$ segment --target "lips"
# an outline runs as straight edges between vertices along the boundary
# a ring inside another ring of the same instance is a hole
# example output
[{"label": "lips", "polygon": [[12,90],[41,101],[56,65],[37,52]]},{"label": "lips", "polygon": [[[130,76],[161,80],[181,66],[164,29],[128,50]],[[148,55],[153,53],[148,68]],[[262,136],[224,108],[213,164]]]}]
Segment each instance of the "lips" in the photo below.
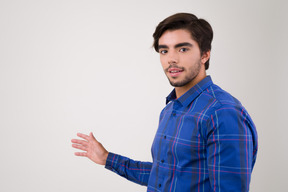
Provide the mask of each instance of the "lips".
[{"label": "lips", "polygon": [[169,67],[168,72],[171,76],[172,77],[176,77],[180,75],[184,70],[180,68],[170,68]]}]

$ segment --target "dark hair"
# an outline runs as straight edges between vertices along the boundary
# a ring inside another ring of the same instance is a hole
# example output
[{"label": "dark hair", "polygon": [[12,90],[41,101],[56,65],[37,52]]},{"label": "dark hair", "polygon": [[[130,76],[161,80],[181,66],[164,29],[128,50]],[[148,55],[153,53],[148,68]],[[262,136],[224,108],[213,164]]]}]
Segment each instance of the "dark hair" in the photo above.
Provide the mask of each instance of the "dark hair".
[{"label": "dark hair", "polygon": [[[158,46],[159,42],[159,39],[165,31],[170,30],[184,29],[189,31],[191,34],[192,39],[196,41],[198,43],[201,53],[201,57],[206,52],[211,50],[211,44],[213,37],[213,32],[212,28],[208,22],[206,20],[202,19],[198,19],[195,15],[188,13],[178,13],[168,17],[158,24],[153,35],[154,40],[153,45],[154,49],[158,52],[159,52]],[[206,71],[209,67],[209,59],[208,59],[205,64]]]}]

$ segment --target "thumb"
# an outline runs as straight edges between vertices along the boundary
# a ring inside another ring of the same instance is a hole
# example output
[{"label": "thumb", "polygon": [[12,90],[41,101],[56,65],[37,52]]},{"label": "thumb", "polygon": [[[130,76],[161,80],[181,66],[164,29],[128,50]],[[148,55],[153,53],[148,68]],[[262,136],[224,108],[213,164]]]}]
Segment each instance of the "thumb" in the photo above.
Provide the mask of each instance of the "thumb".
[{"label": "thumb", "polygon": [[93,139],[95,139],[96,140],[92,132],[90,132],[89,136]]}]

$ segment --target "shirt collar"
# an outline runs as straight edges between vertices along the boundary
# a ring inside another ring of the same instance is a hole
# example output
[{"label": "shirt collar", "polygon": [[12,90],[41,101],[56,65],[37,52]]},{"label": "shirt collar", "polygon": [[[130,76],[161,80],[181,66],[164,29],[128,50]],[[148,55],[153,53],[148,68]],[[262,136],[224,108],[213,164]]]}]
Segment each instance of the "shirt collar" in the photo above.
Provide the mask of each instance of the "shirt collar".
[{"label": "shirt collar", "polygon": [[206,88],[212,84],[213,84],[212,79],[210,76],[206,76],[204,79],[190,89],[179,98],[177,99],[176,97],[176,93],[174,88],[171,93],[166,97],[166,104],[167,104],[171,101],[175,100],[179,101],[182,105],[182,106],[186,106],[190,104],[195,98],[203,92]]}]

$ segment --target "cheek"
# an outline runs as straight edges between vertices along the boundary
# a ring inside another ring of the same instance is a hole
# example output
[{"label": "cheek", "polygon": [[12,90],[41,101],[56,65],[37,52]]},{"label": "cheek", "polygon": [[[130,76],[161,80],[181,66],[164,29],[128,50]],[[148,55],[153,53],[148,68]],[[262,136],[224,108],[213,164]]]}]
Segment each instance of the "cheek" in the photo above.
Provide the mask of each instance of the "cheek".
[{"label": "cheek", "polygon": [[168,67],[168,63],[165,58],[166,57],[161,56],[163,57],[160,56],[160,62],[162,66],[163,69],[166,69]]},{"label": "cheek", "polygon": [[195,63],[199,63],[197,62],[201,61],[201,58],[197,56],[190,55],[188,56],[187,54],[187,57],[183,57],[183,63],[187,63],[185,64],[190,66],[191,65],[195,65]]}]

